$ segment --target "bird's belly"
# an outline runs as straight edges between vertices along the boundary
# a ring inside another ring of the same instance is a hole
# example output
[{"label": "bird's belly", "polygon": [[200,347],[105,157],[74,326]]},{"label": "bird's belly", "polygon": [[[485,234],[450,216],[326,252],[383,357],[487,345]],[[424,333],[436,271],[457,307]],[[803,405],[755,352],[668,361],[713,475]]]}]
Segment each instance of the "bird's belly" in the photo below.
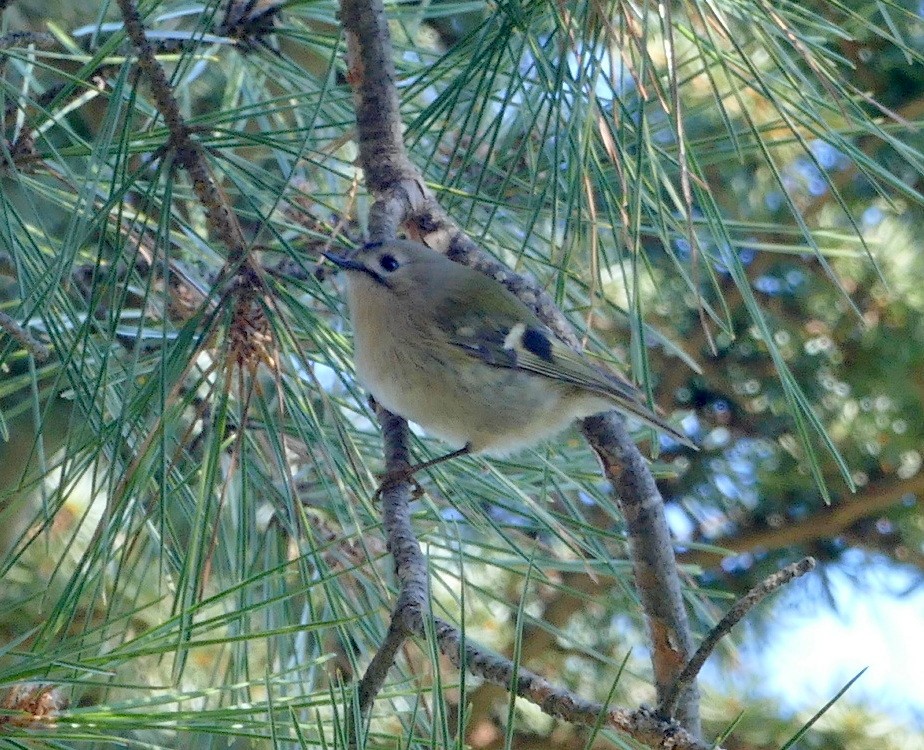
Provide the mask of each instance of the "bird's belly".
[{"label": "bird's belly", "polygon": [[506,455],[535,443],[564,429],[578,416],[574,399],[566,398],[567,390],[547,378],[507,368],[495,368],[473,359],[470,363],[464,362],[449,376],[446,367],[428,350],[420,350],[415,357],[400,356],[397,350],[380,341],[371,346],[357,346],[356,366],[359,379],[381,405],[390,411],[418,424],[453,447],[469,444],[473,452]]},{"label": "bird's belly", "polygon": [[417,357],[402,356],[390,349],[371,347],[361,349],[357,346],[355,363],[359,380],[379,403],[390,411],[409,420],[416,422],[428,430],[435,431],[432,415],[440,409],[440,395],[444,401],[448,397],[444,374],[429,354],[422,354]]}]

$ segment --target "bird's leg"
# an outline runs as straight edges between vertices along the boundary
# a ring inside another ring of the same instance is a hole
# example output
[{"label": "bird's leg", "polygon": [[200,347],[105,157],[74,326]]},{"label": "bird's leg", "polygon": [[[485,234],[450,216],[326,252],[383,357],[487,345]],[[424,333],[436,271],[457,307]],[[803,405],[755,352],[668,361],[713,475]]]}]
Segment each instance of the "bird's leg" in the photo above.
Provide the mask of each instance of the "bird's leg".
[{"label": "bird's leg", "polygon": [[455,450],[443,455],[423,462],[410,467],[406,471],[409,476],[443,462],[449,460],[466,455],[471,451],[471,445],[467,443],[462,448]]},{"label": "bird's leg", "polygon": [[418,472],[430,468],[445,461],[453,459],[470,453],[472,447],[468,443],[461,448],[429,460],[401,469],[390,471],[384,477],[376,493],[376,499],[380,496],[382,492],[400,482],[413,480],[416,486],[414,494],[415,498],[424,492],[414,476]]}]

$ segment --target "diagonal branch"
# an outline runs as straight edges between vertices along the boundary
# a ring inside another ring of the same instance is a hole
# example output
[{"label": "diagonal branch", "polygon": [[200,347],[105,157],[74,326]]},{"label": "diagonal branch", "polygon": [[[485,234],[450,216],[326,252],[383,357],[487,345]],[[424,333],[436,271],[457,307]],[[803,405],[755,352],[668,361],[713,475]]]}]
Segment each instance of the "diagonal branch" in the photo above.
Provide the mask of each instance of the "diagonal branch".
[{"label": "diagonal branch", "polygon": [[146,35],[141,15],[134,0],[118,0],[126,34],[138,54],[138,65],[148,78],[156,107],[163,118],[170,135],[169,146],[175,152],[178,162],[189,174],[193,190],[204,209],[209,227],[228,247],[230,265],[235,268],[246,262],[248,255],[247,244],[236,215],[213,175],[201,147],[192,137],[192,129],[183,116],[165,71],[156,58],[154,49]]},{"label": "diagonal branch", "polygon": [[[347,39],[349,79],[354,91],[360,159],[367,184],[377,200],[369,214],[370,240],[392,238],[402,224],[426,244],[499,280],[535,311],[563,341],[576,348],[580,344],[568,322],[545,291],[482,253],[455,225],[426,188],[421,174],[409,159],[401,137],[402,127],[390,36],[382,0],[341,0],[341,15]],[[664,512],[664,504],[646,462],[630,438],[620,417],[612,413],[585,421],[585,434],[600,458],[626,513],[635,578],[651,636],[653,668],[659,703],[693,653],[693,641],[681,593],[680,580]],[[683,694],[677,717],[693,735],[699,735],[698,694],[693,684]]]},{"label": "diagonal branch", "polygon": [[5,312],[0,311],[0,329],[6,332],[9,336],[15,340],[37,360],[44,361],[48,359],[50,355],[49,349],[41,342],[35,339],[24,326],[21,325]]}]

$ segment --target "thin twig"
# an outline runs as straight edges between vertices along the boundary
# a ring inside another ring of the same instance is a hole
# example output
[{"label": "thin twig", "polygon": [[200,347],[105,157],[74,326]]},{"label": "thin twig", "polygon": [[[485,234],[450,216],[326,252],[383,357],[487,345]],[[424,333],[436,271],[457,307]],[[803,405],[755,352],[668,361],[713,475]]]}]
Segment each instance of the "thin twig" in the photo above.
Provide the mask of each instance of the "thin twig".
[{"label": "thin twig", "polygon": [[45,48],[53,46],[54,42],[54,37],[50,34],[42,32],[22,31],[16,31],[0,35],[0,50],[5,50],[14,47],[20,47],[30,45]]},{"label": "thin twig", "polygon": [[722,638],[755,606],[766,597],[783,586],[809,572],[815,568],[816,562],[812,557],[807,557],[772,574],[742,597],[710,631],[693,656],[687,663],[659,706],[659,713],[666,717],[671,716],[675,709],[679,695],[685,687],[693,682],[708,658]]},{"label": "thin twig", "polygon": [[590,727],[597,726],[601,715],[605,716],[602,726],[624,733],[652,748],[672,748],[676,750],[721,750],[701,741],[675,721],[658,717],[653,711],[644,707],[633,711],[587,700],[564,688],[554,685],[544,678],[506,658],[490,652],[466,639],[463,650],[461,633],[458,629],[434,617],[434,628],[439,649],[455,666],[466,669],[474,675],[501,686],[540,707],[546,714],[572,723]]},{"label": "thin twig", "polygon": [[[349,741],[351,747],[359,747],[359,725],[354,725],[353,717],[358,715],[361,726],[367,722],[370,711],[399,650],[408,636],[423,634],[423,610],[429,602],[427,567],[411,524],[410,515],[412,484],[407,481],[390,483],[381,493],[382,517],[389,550],[392,556],[399,585],[399,595],[392,612],[391,623],[387,634],[361,679],[358,688],[358,711],[350,711]],[[377,413],[382,429],[387,471],[399,471],[410,466],[409,433],[406,421],[377,406]]]},{"label": "thin twig", "polygon": [[202,148],[192,137],[193,130],[185,120],[166,74],[156,58],[154,48],[147,39],[142,19],[134,0],[118,0],[127,36],[137,50],[139,67],[148,77],[154,102],[169,131],[167,150],[188,174],[193,192],[205,211],[207,225],[211,233],[225,244],[229,254],[222,273],[235,280],[229,305],[233,308],[233,321],[229,329],[231,340],[230,357],[240,366],[254,372],[263,363],[275,371],[276,363],[272,356],[273,330],[269,324],[260,298],[264,295],[271,300],[263,278],[262,270],[251,256],[249,245],[230,201],[214,176]]},{"label": "thin twig", "polygon": [[357,706],[347,714],[347,733],[350,749],[364,746],[360,739],[360,730],[366,726],[375,700],[381,690],[390,668],[394,665],[397,654],[409,635],[400,624],[398,618],[393,617],[385,638],[378,648],[357,687]]}]

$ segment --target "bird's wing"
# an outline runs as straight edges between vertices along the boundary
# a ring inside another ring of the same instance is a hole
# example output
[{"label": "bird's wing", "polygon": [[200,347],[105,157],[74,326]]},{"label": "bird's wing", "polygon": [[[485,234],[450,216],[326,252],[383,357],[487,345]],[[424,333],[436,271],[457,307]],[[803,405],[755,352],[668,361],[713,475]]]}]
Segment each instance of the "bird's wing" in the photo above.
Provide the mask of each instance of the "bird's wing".
[{"label": "bird's wing", "polygon": [[512,295],[502,300],[495,295],[491,299],[490,316],[484,312],[485,307],[469,293],[458,297],[450,296],[444,300],[439,319],[452,322],[444,326],[451,343],[490,366],[522,370],[577,387],[609,399],[615,407],[666,433],[685,445],[696,447],[687,437],[647,407],[642,393],[632,383],[618,375],[596,367],[557,339],[528,308]]},{"label": "bird's wing", "polygon": [[524,370],[570,384],[612,398],[639,398],[641,394],[629,381],[596,367],[557,339],[530,309],[503,287],[493,289],[477,283],[473,274],[468,283],[443,292],[436,317],[451,343],[490,365]]}]

